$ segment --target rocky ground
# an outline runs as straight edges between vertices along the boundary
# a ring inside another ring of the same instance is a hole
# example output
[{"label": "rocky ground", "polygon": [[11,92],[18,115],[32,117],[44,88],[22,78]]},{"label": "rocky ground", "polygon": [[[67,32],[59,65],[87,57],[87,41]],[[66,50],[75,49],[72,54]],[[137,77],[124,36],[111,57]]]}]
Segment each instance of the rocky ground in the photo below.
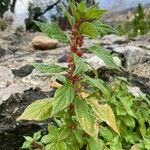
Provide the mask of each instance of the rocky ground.
[{"label": "rocky ground", "polygon": [[[68,51],[69,47],[63,44],[59,43],[54,45],[56,48],[45,50],[41,50],[33,48],[32,41],[33,37],[40,36],[44,36],[40,33],[24,33],[23,35],[13,34],[9,35],[1,31],[0,36],[0,142],[0,149],[5,150],[17,150],[23,140],[22,136],[26,134],[28,135],[40,129],[44,129],[47,123],[51,122],[51,120],[44,122],[28,122],[24,121],[18,122],[15,121],[17,117],[21,114],[26,107],[35,100],[51,96],[54,92],[50,87],[50,83],[52,79],[52,75],[48,74],[43,74],[35,70],[32,64],[36,62],[49,64],[53,63],[57,63],[61,65],[66,65],[66,55]],[[150,38],[149,34],[135,38],[131,39],[125,37],[121,37],[114,35],[105,35],[102,39],[98,40],[91,40],[87,39],[85,45],[86,48],[94,43],[99,43],[110,51],[114,55],[114,59],[116,63],[120,66],[124,68],[124,73],[120,74],[128,78],[132,82],[133,86],[139,86],[143,92],[150,94]],[[87,53],[84,56],[88,62],[92,63],[102,73],[102,78],[112,74],[119,75],[119,73],[113,72],[113,74],[111,70],[106,69],[105,65],[102,60],[98,58],[92,54]]]}]

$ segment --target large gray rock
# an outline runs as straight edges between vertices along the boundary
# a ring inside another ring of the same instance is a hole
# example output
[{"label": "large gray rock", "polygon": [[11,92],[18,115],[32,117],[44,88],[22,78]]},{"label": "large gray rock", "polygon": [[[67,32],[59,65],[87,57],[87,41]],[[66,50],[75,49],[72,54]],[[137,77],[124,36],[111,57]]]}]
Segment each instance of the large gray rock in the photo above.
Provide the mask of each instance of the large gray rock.
[{"label": "large gray rock", "polygon": [[7,87],[12,81],[14,77],[13,73],[12,73],[11,69],[8,68],[3,66],[0,66],[0,89]]},{"label": "large gray rock", "polygon": [[105,35],[101,40],[103,41],[101,43],[104,45],[119,44],[127,43],[129,41],[127,37],[115,35],[116,34],[111,34],[109,35]]},{"label": "large gray rock", "polygon": [[150,52],[141,48],[133,46],[123,46],[121,47],[117,47],[113,49],[113,51],[118,53],[123,54],[126,60],[127,65],[128,67],[133,65],[140,64],[150,61]]}]

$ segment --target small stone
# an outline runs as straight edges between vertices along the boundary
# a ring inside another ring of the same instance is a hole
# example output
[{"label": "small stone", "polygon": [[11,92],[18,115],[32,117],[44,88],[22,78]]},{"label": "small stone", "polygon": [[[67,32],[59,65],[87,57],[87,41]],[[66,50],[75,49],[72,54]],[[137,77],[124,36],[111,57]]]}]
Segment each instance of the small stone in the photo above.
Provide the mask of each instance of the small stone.
[{"label": "small stone", "polygon": [[34,68],[32,65],[26,65],[22,67],[21,68],[12,70],[13,74],[19,77],[24,77],[32,73],[32,72]]},{"label": "small stone", "polygon": [[59,63],[63,63],[67,62],[67,55],[63,55],[65,56],[60,57],[58,60]]},{"label": "small stone", "polygon": [[58,40],[49,38],[49,37],[44,36],[40,35],[35,37],[32,39],[33,48],[34,46],[35,49],[46,50],[56,48],[58,43]]},{"label": "small stone", "polygon": [[2,48],[0,48],[0,59],[5,56],[6,52],[6,50]]}]

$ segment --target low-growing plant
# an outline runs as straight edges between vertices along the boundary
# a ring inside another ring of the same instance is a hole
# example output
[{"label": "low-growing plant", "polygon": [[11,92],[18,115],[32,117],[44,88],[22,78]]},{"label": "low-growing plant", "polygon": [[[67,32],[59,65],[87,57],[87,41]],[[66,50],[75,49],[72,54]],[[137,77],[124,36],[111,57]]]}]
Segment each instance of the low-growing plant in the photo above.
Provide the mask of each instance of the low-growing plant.
[{"label": "low-growing plant", "polygon": [[118,30],[121,35],[126,35],[126,34],[130,36],[136,36],[144,34],[150,31],[149,18],[149,11],[147,14],[144,10],[143,6],[140,3],[136,9],[136,11],[131,20],[132,21],[127,21],[127,22],[122,24],[118,26]]},{"label": "low-growing plant", "polygon": [[[101,28],[101,24],[97,25],[99,17],[106,12],[106,10],[102,10],[96,5],[87,8],[85,0],[78,4],[73,1],[69,1],[69,5],[72,13],[71,15],[63,6],[63,10],[69,21],[72,27],[70,36],[65,33],[54,23],[45,23],[35,22],[41,30],[52,38],[55,38],[64,43],[69,43],[70,47],[70,51],[67,57],[68,66],[67,68],[59,66],[55,64],[48,65],[42,64],[34,64],[35,68],[43,73],[53,73],[60,82],[61,83],[53,82],[52,86],[58,88],[55,93],[54,97],[36,101],[26,108],[24,112],[17,120],[32,120],[41,121],[49,118],[53,118],[56,124],[48,126],[48,133],[44,135],[39,132],[35,133],[33,137],[25,136],[26,140],[21,148],[27,149],[46,150],[113,150],[130,149],[135,150],[139,148],[146,149],[150,149],[150,126],[149,117],[150,119],[149,103],[144,98],[136,98],[129,93],[128,90],[126,81],[122,80],[118,80],[109,86],[102,80],[98,78],[98,74],[94,68],[83,59],[83,55],[85,51],[83,47],[84,41],[84,37],[87,36],[91,38],[96,38],[100,36],[102,30],[107,28],[112,29],[108,26],[105,28]],[[107,66],[113,69],[119,70],[118,66],[113,61],[112,57],[107,50],[97,45],[87,48],[87,51],[94,53],[104,61]],[[95,78],[90,78],[86,73],[90,66],[95,74]]]}]

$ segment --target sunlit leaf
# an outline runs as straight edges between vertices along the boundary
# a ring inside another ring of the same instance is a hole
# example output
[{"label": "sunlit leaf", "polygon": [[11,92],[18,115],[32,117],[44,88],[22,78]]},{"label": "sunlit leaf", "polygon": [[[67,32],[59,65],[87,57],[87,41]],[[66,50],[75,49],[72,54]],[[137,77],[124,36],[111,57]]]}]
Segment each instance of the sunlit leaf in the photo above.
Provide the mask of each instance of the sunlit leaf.
[{"label": "sunlit leaf", "polygon": [[88,22],[83,22],[85,23],[82,23],[80,27],[80,31],[81,33],[93,38],[96,38],[98,36],[98,32],[94,25],[93,24]]},{"label": "sunlit leaf", "polygon": [[32,142],[28,141],[25,141],[22,146],[22,149],[27,149],[31,148]]},{"label": "sunlit leaf", "polygon": [[116,121],[115,116],[111,108],[108,104],[98,104],[98,101],[93,98],[89,98],[91,99],[88,99],[88,102],[90,105],[91,106],[96,118],[100,121],[103,121],[107,123],[116,133],[120,134],[118,128],[116,124]]},{"label": "sunlit leaf", "polygon": [[59,41],[64,43],[68,43],[69,41],[68,36],[60,29],[56,23],[43,23],[38,21],[34,21],[34,22],[39,28],[42,32],[46,34],[51,38],[57,39]]},{"label": "sunlit leaf", "polygon": [[93,137],[96,138],[98,137],[99,126],[96,119],[95,118],[92,113],[91,109],[88,105],[85,100],[81,99],[76,99],[75,104],[75,112],[78,120],[80,124],[84,131]]},{"label": "sunlit leaf", "polygon": [[42,135],[41,136],[41,131],[37,131],[39,132],[35,132],[33,136],[34,141],[35,140],[39,140],[40,139]]},{"label": "sunlit leaf", "polygon": [[89,7],[86,12],[84,17],[85,17],[86,20],[91,20],[99,18],[100,16],[107,12],[107,10],[99,9],[97,5],[95,5],[90,7]]},{"label": "sunlit leaf", "polygon": [[54,96],[53,106],[52,113],[53,116],[67,107],[71,104],[74,98],[74,93],[75,95],[72,84],[68,81],[68,82],[61,87],[57,90]]},{"label": "sunlit leaf", "polygon": [[52,99],[50,98],[46,98],[48,99],[38,100],[34,102],[26,108],[22,115],[18,118],[16,119],[19,120],[44,120],[50,118],[51,114],[52,106]]}]

